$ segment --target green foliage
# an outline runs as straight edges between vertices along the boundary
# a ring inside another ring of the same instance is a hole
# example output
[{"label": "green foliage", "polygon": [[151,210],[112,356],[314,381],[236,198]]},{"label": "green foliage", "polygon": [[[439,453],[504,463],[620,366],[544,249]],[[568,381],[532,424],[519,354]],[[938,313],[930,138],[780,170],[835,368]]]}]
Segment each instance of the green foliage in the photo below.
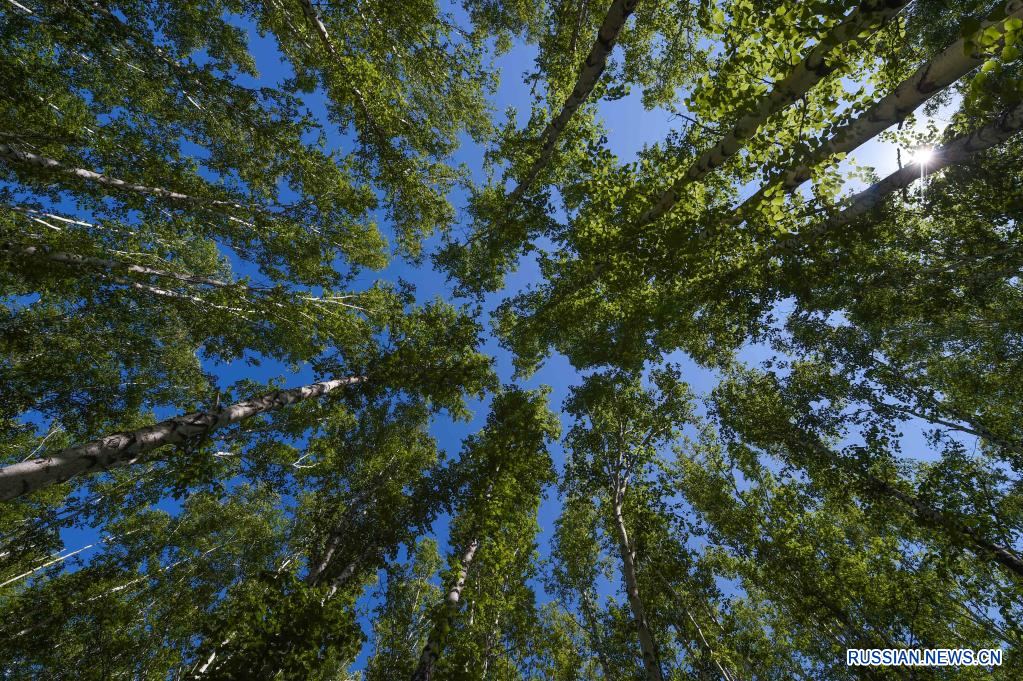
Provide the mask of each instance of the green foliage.
[{"label": "green foliage", "polygon": [[[21,1],[4,5],[0,46],[0,465],[49,460],[67,448],[196,410],[216,414],[238,401],[327,378],[358,379],[321,397],[301,400],[93,474],[57,481],[0,506],[0,672],[3,679],[406,679],[590,681],[601,679],[905,679],[904,670],[846,668],[846,648],[1003,648],[1003,667],[913,671],[937,679],[1021,677],[1023,496],[1021,221],[1023,217],[1023,12],[1017,2],[731,0],[696,2],[347,0]],[[619,136],[601,117],[625,98],[672,122],[673,132],[623,160]],[[491,340],[508,350],[518,379],[560,354],[578,374],[558,379],[568,398],[554,410],[549,389],[503,385]],[[893,175],[879,180],[850,142],[859,123],[901,148]],[[503,67],[528,52],[527,98],[503,117],[492,106]],[[426,301],[393,272],[430,263],[451,280],[451,294]],[[257,72],[265,57],[280,58],[285,74],[277,83]],[[449,435],[479,416],[483,422],[448,453]],[[937,155],[922,169],[905,152],[925,144]],[[470,143],[482,147],[483,175],[469,173]],[[505,278],[527,258],[533,281]],[[626,12],[613,41],[600,29]]]},{"label": "green foliage", "polygon": [[266,574],[253,576],[228,593],[215,612],[211,614],[202,632],[207,644],[197,651],[197,660],[210,663],[203,673],[206,678],[220,679],[331,678],[358,649],[360,633],[352,613],[335,600],[326,600],[324,590],[309,588],[291,574],[282,575]]}]

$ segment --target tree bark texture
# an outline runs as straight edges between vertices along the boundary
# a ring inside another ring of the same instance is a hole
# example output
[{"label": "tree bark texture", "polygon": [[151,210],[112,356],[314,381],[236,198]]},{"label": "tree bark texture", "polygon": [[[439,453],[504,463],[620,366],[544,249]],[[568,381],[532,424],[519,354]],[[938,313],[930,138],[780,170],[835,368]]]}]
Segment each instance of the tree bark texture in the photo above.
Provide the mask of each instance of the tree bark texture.
[{"label": "tree bark texture", "polygon": [[635,562],[635,554],[630,543],[623,513],[623,492],[619,491],[616,497],[613,510],[615,527],[623,570],[623,577],[626,589],[627,597],[636,627],[647,678],[651,681],[663,681],[663,674],[656,654],[656,650],[647,619],[644,606],[639,591]]},{"label": "tree bark texture", "polygon": [[182,443],[189,439],[204,436],[224,427],[259,414],[270,412],[307,399],[318,398],[341,387],[363,382],[366,377],[347,377],[274,392],[217,409],[181,415],[132,431],[114,434],[84,444],[73,446],[43,457],[6,466],[0,469],[0,501],[11,500],[48,485],[65,481],[75,476],[128,465],[135,462],[144,454],[163,446]]},{"label": "tree bark texture", "polygon": [[842,63],[832,56],[836,49],[857,38],[860,33],[878,29],[897,14],[911,0],[867,0],[858,7],[815,46],[785,78],[775,84],[770,91],[757,100],[751,110],[741,116],[730,131],[716,144],[702,153],[692,162],[687,171],[656,199],[653,205],[640,216],[638,227],[642,228],[669,212],[681,198],[683,189],[692,183],[697,182],[737,153],[744,141],[750,137],[773,115],[794,103],[814,86],[837,69]]},{"label": "tree bark texture", "polygon": [[431,630],[417,667],[411,677],[411,681],[431,681],[434,677],[437,662],[442,651],[446,634],[445,630],[449,630],[460,608],[461,595],[464,589],[468,572],[479,545],[479,540],[474,538],[469,543],[462,557],[460,566],[455,580],[445,598],[443,606],[442,621],[438,621]]},{"label": "tree bark texture", "polygon": [[515,203],[525,194],[552,158],[559,138],[574,114],[588,99],[606,66],[607,59],[614,47],[619,34],[640,0],[613,0],[599,29],[595,40],[578,74],[574,88],[563,104],[562,108],[555,118],[550,121],[540,136],[541,147],[538,155],[515,188],[508,195],[508,203]]}]

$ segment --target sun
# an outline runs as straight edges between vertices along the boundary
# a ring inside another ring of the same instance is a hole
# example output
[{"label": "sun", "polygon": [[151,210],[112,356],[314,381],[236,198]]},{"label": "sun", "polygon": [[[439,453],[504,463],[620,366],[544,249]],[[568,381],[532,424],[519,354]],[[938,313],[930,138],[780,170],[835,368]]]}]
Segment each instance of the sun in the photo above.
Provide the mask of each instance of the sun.
[{"label": "sun", "polygon": [[921,166],[926,166],[930,164],[934,158],[935,154],[934,149],[930,147],[920,147],[913,151],[911,159],[913,163],[918,164]]}]

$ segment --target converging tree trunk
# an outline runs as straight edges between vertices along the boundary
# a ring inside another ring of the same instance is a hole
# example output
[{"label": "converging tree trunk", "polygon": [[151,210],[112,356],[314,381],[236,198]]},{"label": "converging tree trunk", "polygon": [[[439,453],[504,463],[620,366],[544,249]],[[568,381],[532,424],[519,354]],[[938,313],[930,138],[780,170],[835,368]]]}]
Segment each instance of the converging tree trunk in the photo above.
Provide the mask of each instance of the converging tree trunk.
[{"label": "converging tree trunk", "polygon": [[445,639],[461,606],[461,595],[464,589],[468,572],[479,546],[479,539],[474,538],[469,543],[461,559],[458,573],[446,596],[442,606],[442,611],[431,630],[417,666],[411,677],[411,681],[431,681],[434,677],[436,665],[444,646]]},{"label": "converging tree trunk", "polygon": [[508,195],[509,204],[517,202],[532,185],[553,156],[558,140],[572,117],[582,104],[588,99],[605,68],[608,57],[613,49],[620,32],[638,4],[639,0],[614,0],[609,8],[599,29],[595,40],[578,74],[574,88],[564,102],[561,111],[547,124],[540,137],[540,152],[517,185]]},{"label": "converging tree trunk", "polygon": [[0,143],[0,160],[34,166],[46,170],[70,176],[88,182],[123,191],[221,211],[228,209],[249,210],[244,206],[236,202],[214,199],[205,199],[158,187],[152,187],[131,182],[83,168],[70,167],[54,159],[18,149],[6,143]]},{"label": "converging tree trunk", "polygon": [[[778,185],[781,192],[790,193],[811,177],[812,168],[837,154],[851,152],[901,120],[928,100],[982,64],[985,58],[977,48],[969,49],[964,36],[931,60],[925,63],[890,93],[851,121],[837,128],[827,140],[800,160],[799,164],[770,177],[756,194],[751,196],[736,209],[735,222],[740,221],[747,210],[758,206],[769,190]],[[1013,0],[1004,6],[1004,17],[983,22],[980,27],[1004,33],[1005,19],[1023,17],[1023,0]]]},{"label": "converging tree trunk", "polygon": [[836,70],[843,61],[833,54],[845,44],[856,39],[865,31],[872,33],[898,13],[910,0],[867,0],[857,8],[818,43],[784,79],[774,85],[770,91],[757,100],[720,141],[693,160],[687,171],[656,199],[654,203],[639,219],[638,227],[642,228],[669,212],[679,200],[685,187],[700,180],[737,153],[743,141],[749,138],[768,118],[794,103],[815,85]]},{"label": "converging tree trunk", "polygon": [[153,425],[127,432],[114,434],[85,444],[73,446],[43,457],[9,465],[0,469],[0,501],[11,500],[46,486],[65,481],[75,476],[132,464],[144,454],[166,445],[179,444],[193,438],[204,436],[231,424],[308,399],[321,397],[339,388],[363,382],[366,377],[349,377],[325,381],[285,390],[278,390],[256,398],[239,402],[226,407],[180,415]]},{"label": "converging tree trunk", "polygon": [[623,510],[625,489],[623,484],[616,492],[613,505],[614,522],[620,558],[622,562],[623,576],[628,600],[637,632],[647,677],[651,681],[663,681],[663,675],[656,653],[656,647],[649,626],[643,602],[639,590],[635,561],[635,553],[630,543],[624,517]]},{"label": "converging tree trunk", "polygon": [[993,147],[1009,139],[1023,129],[1023,104],[1018,104],[1013,108],[1005,111],[989,124],[957,138],[935,150],[933,161],[923,167],[911,165],[898,170],[849,199],[842,210],[825,219],[810,229],[799,233],[777,244],[767,251],[768,255],[791,249],[846,226],[879,206],[887,197],[923,176],[931,175],[949,166],[965,162],[978,153]]}]

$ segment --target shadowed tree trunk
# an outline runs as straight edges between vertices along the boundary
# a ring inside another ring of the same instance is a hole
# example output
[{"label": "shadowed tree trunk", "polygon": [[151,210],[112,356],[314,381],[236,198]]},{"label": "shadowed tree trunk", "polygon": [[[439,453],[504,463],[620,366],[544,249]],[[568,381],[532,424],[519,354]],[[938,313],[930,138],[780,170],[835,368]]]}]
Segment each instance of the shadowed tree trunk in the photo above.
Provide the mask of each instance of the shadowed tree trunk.
[{"label": "shadowed tree trunk", "polygon": [[339,388],[363,382],[366,377],[347,377],[274,392],[222,408],[176,416],[153,425],[122,433],[117,433],[85,444],[73,446],[43,457],[9,465],[0,469],[0,501],[10,500],[49,485],[65,481],[78,475],[129,465],[136,462],[144,454],[163,446],[182,443],[189,439],[204,436],[224,427],[259,414],[270,412],[307,399],[320,397]]},{"label": "shadowed tree trunk", "polygon": [[625,485],[623,484],[616,490],[613,507],[615,528],[623,570],[623,576],[628,600],[637,632],[647,677],[651,681],[663,681],[663,675],[656,653],[656,648],[650,630],[643,602],[639,590],[635,562],[635,553],[630,544],[623,512]]},{"label": "shadowed tree trunk", "polygon": [[508,195],[509,204],[517,202],[532,185],[553,156],[558,140],[572,117],[582,104],[588,99],[606,66],[607,59],[613,49],[620,32],[638,4],[639,0],[613,0],[598,31],[596,39],[579,72],[574,88],[563,104],[561,111],[548,124],[540,135],[541,148],[538,155],[515,188]]},{"label": "shadowed tree trunk", "polygon": [[443,605],[443,611],[431,630],[417,666],[411,677],[411,681],[431,681],[434,677],[435,668],[443,648],[444,640],[461,606],[461,595],[464,588],[468,572],[479,546],[479,540],[474,538],[469,543],[462,557],[458,573],[445,598]]}]

